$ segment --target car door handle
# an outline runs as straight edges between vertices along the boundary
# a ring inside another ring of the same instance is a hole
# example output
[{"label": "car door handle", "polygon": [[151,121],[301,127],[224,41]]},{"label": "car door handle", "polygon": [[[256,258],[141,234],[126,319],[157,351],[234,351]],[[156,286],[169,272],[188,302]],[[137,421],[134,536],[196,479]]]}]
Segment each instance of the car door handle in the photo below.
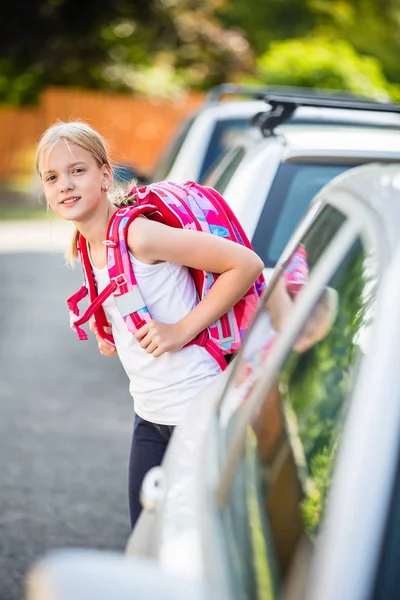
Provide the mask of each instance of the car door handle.
[{"label": "car door handle", "polygon": [[146,474],[143,480],[140,496],[141,503],[144,509],[153,512],[157,510],[161,504],[165,496],[166,486],[165,476],[162,468],[158,466],[149,470]]}]

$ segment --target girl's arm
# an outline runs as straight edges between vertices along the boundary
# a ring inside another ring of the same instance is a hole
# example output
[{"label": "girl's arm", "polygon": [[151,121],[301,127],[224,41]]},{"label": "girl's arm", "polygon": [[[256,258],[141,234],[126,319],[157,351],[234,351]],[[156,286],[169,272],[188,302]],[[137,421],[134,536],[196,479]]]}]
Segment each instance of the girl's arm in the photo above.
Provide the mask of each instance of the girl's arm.
[{"label": "girl's arm", "polygon": [[160,356],[163,352],[179,349],[193,339],[202,331],[224,314],[242,298],[263,270],[263,262],[254,252],[239,244],[203,232],[173,228],[148,219],[138,218],[129,226],[128,241],[129,248],[136,257],[144,262],[153,263],[160,261],[166,261],[220,274],[218,278],[204,299],[187,315],[176,324],[170,325],[154,322],[147,324],[136,333],[136,337],[147,351],[155,356]]}]

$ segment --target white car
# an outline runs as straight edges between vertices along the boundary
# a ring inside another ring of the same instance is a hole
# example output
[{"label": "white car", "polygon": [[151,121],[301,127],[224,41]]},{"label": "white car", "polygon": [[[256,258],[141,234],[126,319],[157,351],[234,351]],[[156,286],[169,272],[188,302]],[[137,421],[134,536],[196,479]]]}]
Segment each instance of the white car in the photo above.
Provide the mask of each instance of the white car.
[{"label": "white car", "polygon": [[[266,266],[268,277],[292,232],[305,212],[313,196],[327,183],[337,175],[353,167],[372,162],[386,163],[400,160],[399,106],[365,103],[349,100],[347,106],[364,107],[365,111],[339,107],[346,105],[342,100],[306,98],[292,100],[281,94],[274,105],[282,110],[286,105],[295,109],[290,126],[285,120],[275,125],[273,133],[268,130],[266,138],[260,131],[255,130],[240,139],[232,150],[225,155],[206,179],[204,183],[218,190],[231,206]],[[270,102],[274,95],[266,95]],[[378,112],[370,110],[373,105]]]},{"label": "white car", "polygon": [[[278,93],[289,99],[295,99],[305,91],[297,88],[270,87],[267,91],[227,84],[216,88],[210,93],[204,105],[188,118],[184,120],[161,157],[151,176],[152,181],[168,180],[182,182],[189,180],[202,182],[212,168],[225,153],[236,144],[243,134],[253,128],[253,118],[258,114],[264,114],[272,108],[267,99],[271,92]],[[356,112],[350,110],[346,111],[329,108],[301,107],[286,119],[286,124],[311,124],[317,122],[334,123],[348,126],[355,122],[361,125],[385,127],[400,127],[400,116],[391,114]],[[312,99],[321,97],[321,90],[309,90],[308,94]],[[341,96],[340,102],[346,101],[346,97]],[[375,106],[377,102],[370,102],[369,106]],[[337,94],[332,97],[339,101]]]},{"label": "white car", "polygon": [[[143,486],[143,511],[124,556],[90,551],[67,551],[51,554],[36,565],[29,575],[28,600],[178,599],[219,600],[397,600],[399,596],[400,508],[400,371],[397,363],[400,352],[400,165],[367,165],[343,173],[319,192],[284,250],[239,356],[216,384],[200,394],[191,405],[184,422],[176,429],[162,466],[149,471]],[[305,254],[310,275],[293,301],[292,312],[276,333],[272,330],[274,294],[286,293],[282,280],[288,261],[299,248]]]},{"label": "white car", "polygon": [[208,172],[217,159],[227,150],[232,147],[240,136],[251,127],[251,118],[258,112],[265,109],[265,102],[252,100],[211,101],[183,122],[162,155],[151,176],[152,181],[170,180],[181,183],[188,180],[199,182]]}]

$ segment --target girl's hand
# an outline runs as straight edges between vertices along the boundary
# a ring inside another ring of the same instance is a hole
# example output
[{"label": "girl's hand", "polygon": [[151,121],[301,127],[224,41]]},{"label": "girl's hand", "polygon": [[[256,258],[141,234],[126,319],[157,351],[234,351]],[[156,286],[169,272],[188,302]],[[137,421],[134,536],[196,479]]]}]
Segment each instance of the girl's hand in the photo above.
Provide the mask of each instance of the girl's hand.
[{"label": "girl's hand", "polygon": [[184,346],[188,341],[185,337],[182,327],[179,322],[174,324],[167,324],[154,320],[152,320],[143,326],[136,332],[135,336],[141,347],[154,357],[159,357],[165,352],[178,350]]},{"label": "girl's hand", "polygon": [[[90,331],[95,334],[96,340],[98,344],[99,351],[102,356],[106,356],[108,357],[116,355],[117,353],[116,347],[105,340],[99,335],[97,327],[94,321],[90,319],[89,325]],[[105,332],[111,334],[112,332],[111,328],[111,324],[109,323],[110,327],[104,327]]]}]

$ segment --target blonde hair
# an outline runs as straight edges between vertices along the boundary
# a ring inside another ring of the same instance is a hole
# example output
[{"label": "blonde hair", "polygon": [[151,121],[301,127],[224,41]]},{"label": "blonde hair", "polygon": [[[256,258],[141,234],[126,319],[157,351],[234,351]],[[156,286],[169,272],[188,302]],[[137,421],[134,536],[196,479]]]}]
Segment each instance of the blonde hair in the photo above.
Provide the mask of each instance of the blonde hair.
[{"label": "blonde hair", "polygon": [[[58,122],[47,129],[43,134],[39,142],[37,147],[35,163],[37,172],[40,177],[39,162],[42,154],[45,150],[53,148],[61,139],[75,144],[88,151],[94,158],[99,167],[106,165],[112,168],[105,141],[99,133],[93,129],[86,123],[78,121],[72,121],[70,122]],[[78,246],[79,232],[76,228],[70,246],[66,253],[67,260],[72,264],[78,256]]]}]

